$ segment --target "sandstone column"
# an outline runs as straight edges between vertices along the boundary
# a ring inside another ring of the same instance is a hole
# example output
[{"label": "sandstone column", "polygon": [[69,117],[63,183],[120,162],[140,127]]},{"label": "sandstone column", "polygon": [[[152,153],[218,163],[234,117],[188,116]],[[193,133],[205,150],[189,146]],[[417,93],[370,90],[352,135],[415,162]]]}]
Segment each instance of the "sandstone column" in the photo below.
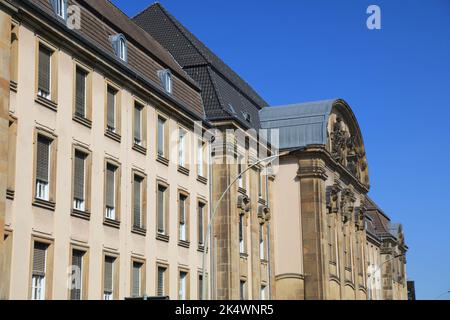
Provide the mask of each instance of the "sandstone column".
[{"label": "sandstone column", "polygon": [[[5,273],[3,271],[5,267],[4,238],[4,231],[6,208],[6,191],[7,187],[8,159],[8,126],[10,83],[10,45],[11,17],[3,11],[0,11],[0,275]],[[4,279],[0,276],[0,299],[5,299],[7,296],[7,290]]]},{"label": "sandstone column", "polygon": [[318,159],[305,158],[300,160],[299,165],[299,171],[298,175],[300,180],[301,196],[301,217],[303,237],[303,258],[305,281],[304,279],[305,296],[305,300],[321,300],[325,298],[325,277],[323,245],[324,238],[323,225],[323,217],[326,205],[325,192],[325,181],[327,177],[325,170],[325,165],[323,161]]}]

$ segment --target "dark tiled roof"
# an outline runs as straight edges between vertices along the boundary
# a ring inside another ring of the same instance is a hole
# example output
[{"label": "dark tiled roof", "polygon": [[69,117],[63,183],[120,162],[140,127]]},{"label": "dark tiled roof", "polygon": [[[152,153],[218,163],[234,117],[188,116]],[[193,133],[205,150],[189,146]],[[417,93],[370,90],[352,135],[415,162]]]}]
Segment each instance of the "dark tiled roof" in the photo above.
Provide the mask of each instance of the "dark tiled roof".
[{"label": "dark tiled roof", "polygon": [[[72,31],[79,36],[93,44],[103,52],[114,58],[114,52],[109,39],[110,35],[121,33],[126,37],[128,45],[128,63],[123,65],[133,72],[140,74],[143,78],[147,79],[163,92],[162,84],[157,74],[158,70],[169,68],[173,74],[173,94],[170,96],[188,111],[200,118],[204,118],[204,114],[199,86],[192,80],[171,55],[168,51],[163,48],[159,43],[137,25],[120,10],[107,0],[69,0],[69,4],[79,4],[81,9],[81,29]],[[40,9],[49,16],[56,17],[49,0],[17,1],[19,6],[23,3],[28,3]]]},{"label": "dark tiled roof", "polygon": [[371,198],[366,197],[365,205],[367,209],[367,213],[372,220],[373,230],[377,236],[387,236],[392,235],[390,231],[391,225],[391,220]]},{"label": "dark tiled roof", "polygon": [[[237,118],[245,127],[260,127],[258,111],[268,105],[257,93],[228,66],[187,29],[164,8],[159,3],[155,3],[132,19],[148,32],[168,50],[186,71],[202,88],[202,95],[205,107],[205,112],[208,119],[228,119]],[[250,116],[250,124],[245,118],[245,112]]]}]

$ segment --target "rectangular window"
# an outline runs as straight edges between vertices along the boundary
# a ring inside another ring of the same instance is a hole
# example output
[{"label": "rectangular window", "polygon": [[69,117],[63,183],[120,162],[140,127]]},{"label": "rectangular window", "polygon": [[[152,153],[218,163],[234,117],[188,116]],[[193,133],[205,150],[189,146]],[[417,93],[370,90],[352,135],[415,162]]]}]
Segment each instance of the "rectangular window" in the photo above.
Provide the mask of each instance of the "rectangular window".
[{"label": "rectangular window", "polygon": [[66,2],[67,4],[66,0],[54,0],[55,6],[54,11],[55,9],[55,12],[60,18],[65,19],[66,19],[66,11],[67,13]]},{"label": "rectangular window", "polygon": [[116,264],[116,258],[114,257],[109,256],[105,256],[104,261],[104,280],[103,278],[104,283],[103,298],[105,300],[112,300],[114,299],[114,295],[116,288],[115,282]]},{"label": "rectangular window", "polygon": [[258,173],[259,177],[258,178],[258,195],[259,199],[263,199],[264,195],[264,176],[262,171],[261,169]]},{"label": "rectangular window", "polygon": [[245,229],[244,220],[244,215],[241,214],[239,217],[239,245],[240,253],[243,254],[245,253],[245,234],[244,227]]},{"label": "rectangular window", "polygon": [[144,220],[144,210],[145,212],[144,204],[144,200],[145,196],[144,192],[145,188],[145,178],[139,175],[134,174],[133,185],[133,227],[139,229],[145,229]]},{"label": "rectangular window", "polygon": [[144,147],[143,128],[144,130],[143,121],[144,121],[143,114],[144,106],[143,106],[139,103],[135,102],[134,111],[134,144],[140,146]]},{"label": "rectangular window", "polygon": [[9,121],[8,134],[8,165],[7,188],[7,196],[10,200],[14,198],[15,184],[16,158],[16,153],[17,131],[17,120],[10,117]]},{"label": "rectangular window", "polygon": [[46,136],[38,134],[37,139],[36,167],[36,198],[41,200],[48,201],[50,200],[50,176],[51,148],[52,140]]},{"label": "rectangular window", "polygon": [[246,285],[246,281],[244,280],[240,280],[240,300],[245,300],[246,298],[246,289],[247,291]]},{"label": "rectangular window", "polygon": [[186,241],[188,240],[187,233],[187,222],[188,216],[187,218],[188,204],[188,198],[185,194],[180,194],[179,197],[179,240],[182,241]]},{"label": "rectangular window", "polygon": [[52,78],[51,80],[52,72],[52,59],[53,51],[47,47],[42,44],[39,44],[38,69],[38,96],[39,96],[48,100],[52,100]]},{"label": "rectangular window", "polygon": [[267,287],[265,285],[261,285],[260,295],[260,299],[263,300],[267,300]]},{"label": "rectangular window", "polygon": [[188,276],[188,272],[182,271],[180,271],[179,276],[179,294],[178,296],[179,300],[187,300],[187,288]]},{"label": "rectangular window", "polygon": [[259,242],[260,258],[261,260],[265,260],[266,259],[265,242],[265,238],[264,225],[262,224],[260,224],[259,229]]},{"label": "rectangular window", "polygon": [[117,129],[116,123],[117,125],[116,112],[117,114],[116,105],[117,95],[118,91],[112,87],[108,85],[107,88],[107,131],[111,132],[116,133]]},{"label": "rectangular window", "polygon": [[166,201],[167,193],[166,195],[167,187],[162,185],[158,185],[157,200],[157,230],[158,234],[166,235],[167,234],[166,230],[167,220],[166,222],[167,212],[167,199]]},{"label": "rectangular window", "polygon": [[198,300],[203,300],[203,277],[202,273],[199,273],[198,278]]},{"label": "rectangular window", "polygon": [[179,166],[182,167],[186,167],[186,132],[184,129],[180,128],[179,131],[179,146],[178,144],[179,152]]},{"label": "rectangular window", "polygon": [[105,194],[106,198],[105,209],[105,217],[110,220],[116,220],[117,216],[116,208],[117,198],[117,188],[116,184],[118,167],[110,163],[106,163],[106,177],[105,181],[106,187]]},{"label": "rectangular window", "polygon": [[205,230],[206,226],[205,219],[205,204],[199,201],[198,206],[198,246],[202,248],[204,247],[205,239]]},{"label": "rectangular window", "polygon": [[135,261],[133,261],[132,266],[132,291],[131,293],[133,297],[141,297],[143,294],[142,286],[143,272],[143,263]]},{"label": "rectangular window", "polygon": [[167,281],[166,276],[167,267],[159,266],[157,268],[157,296],[166,296],[167,294],[166,290],[167,286],[166,281]]},{"label": "rectangular window", "polygon": [[47,262],[48,256],[47,258],[48,249],[49,245],[44,243],[34,242],[33,255],[33,268],[32,272],[31,297],[32,300],[45,300],[46,296],[46,282]]},{"label": "rectangular window", "polygon": [[86,208],[86,164],[88,155],[79,150],[75,150],[74,161],[74,167],[73,188],[74,192],[73,199],[73,208],[76,210],[85,212]]},{"label": "rectangular window", "polygon": [[206,171],[205,173],[204,162],[204,154],[205,144],[202,140],[198,140],[197,151],[197,170],[198,176],[203,177],[205,177]]},{"label": "rectangular window", "polygon": [[11,83],[15,85],[11,86],[16,88],[14,89],[17,89],[18,76],[18,48],[19,32],[19,28],[18,24],[14,23],[11,26],[11,56],[10,71],[10,75]]},{"label": "rectangular window", "polygon": [[88,74],[85,70],[78,66],[76,66],[75,93],[75,116],[83,118],[87,118],[87,80]]},{"label": "rectangular window", "polygon": [[238,187],[242,189],[246,189],[244,187],[244,180],[242,174],[244,170],[243,167],[243,162],[242,157],[238,157],[238,162],[237,166],[238,166],[237,170],[238,178]]},{"label": "rectangular window", "polygon": [[158,117],[157,132],[157,148],[158,156],[160,157],[167,158],[166,155],[166,145],[165,147],[166,139],[166,121],[163,117]]},{"label": "rectangular window", "polygon": [[83,292],[82,291],[84,287],[83,278],[85,270],[84,269],[84,256],[86,252],[74,249],[73,251],[72,249],[71,277],[70,300],[81,300],[83,296]]}]

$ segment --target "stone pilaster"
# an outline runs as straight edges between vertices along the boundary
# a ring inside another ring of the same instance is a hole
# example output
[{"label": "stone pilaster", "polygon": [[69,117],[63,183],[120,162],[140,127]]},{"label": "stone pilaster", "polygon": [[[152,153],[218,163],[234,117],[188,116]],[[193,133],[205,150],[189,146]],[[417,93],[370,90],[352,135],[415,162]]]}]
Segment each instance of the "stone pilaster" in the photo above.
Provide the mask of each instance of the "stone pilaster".
[{"label": "stone pilaster", "polygon": [[[4,247],[4,231],[6,208],[7,172],[8,174],[8,125],[10,85],[10,43],[11,17],[0,8],[0,274],[4,274],[3,271],[6,265]],[[7,291],[5,279],[0,276],[0,299],[5,299],[7,296]]]},{"label": "stone pilaster", "polygon": [[325,164],[322,160],[307,158],[305,159],[300,159],[298,176],[300,180],[301,196],[301,215],[303,238],[303,259],[305,280],[304,281],[305,299],[310,300],[321,300],[325,298],[325,283],[324,279],[326,271],[324,264],[324,246],[323,217],[326,210],[325,187],[325,181],[327,177],[325,168]]}]

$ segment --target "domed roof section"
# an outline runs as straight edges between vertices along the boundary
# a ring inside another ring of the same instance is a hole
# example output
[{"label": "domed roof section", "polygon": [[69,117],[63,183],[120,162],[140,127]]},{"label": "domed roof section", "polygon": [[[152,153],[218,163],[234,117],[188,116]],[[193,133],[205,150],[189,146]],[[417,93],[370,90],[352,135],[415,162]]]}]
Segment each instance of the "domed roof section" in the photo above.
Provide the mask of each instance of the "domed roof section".
[{"label": "domed roof section", "polygon": [[309,146],[308,145],[320,144],[327,145],[327,125],[334,104],[337,99],[325,100],[273,107],[265,108],[260,111],[261,128],[266,129],[279,129],[280,149],[290,149]]}]

